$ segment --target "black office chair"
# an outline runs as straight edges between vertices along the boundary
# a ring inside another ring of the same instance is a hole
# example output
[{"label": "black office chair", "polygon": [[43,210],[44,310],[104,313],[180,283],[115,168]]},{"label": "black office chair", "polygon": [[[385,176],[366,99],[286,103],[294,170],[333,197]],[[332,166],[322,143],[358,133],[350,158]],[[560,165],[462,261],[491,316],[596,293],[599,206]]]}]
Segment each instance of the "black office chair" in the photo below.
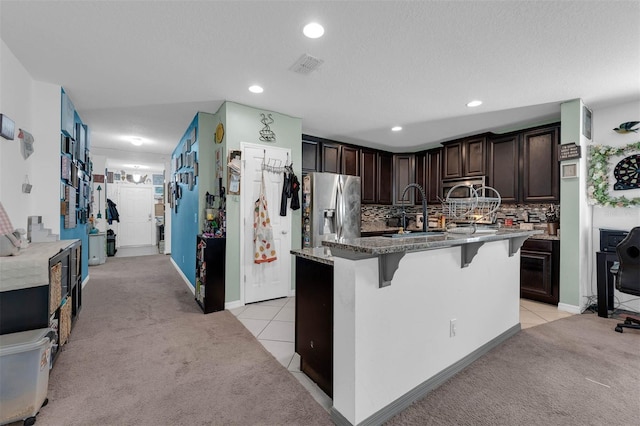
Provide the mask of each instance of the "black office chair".
[{"label": "black office chair", "polygon": [[[615,287],[621,292],[638,296],[640,296],[640,227],[635,227],[629,233],[616,247],[616,251],[619,261],[615,262],[611,269],[611,273],[613,274]],[[623,323],[618,323],[614,330],[622,334],[624,328],[629,328],[640,329],[640,317],[627,316]]]}]

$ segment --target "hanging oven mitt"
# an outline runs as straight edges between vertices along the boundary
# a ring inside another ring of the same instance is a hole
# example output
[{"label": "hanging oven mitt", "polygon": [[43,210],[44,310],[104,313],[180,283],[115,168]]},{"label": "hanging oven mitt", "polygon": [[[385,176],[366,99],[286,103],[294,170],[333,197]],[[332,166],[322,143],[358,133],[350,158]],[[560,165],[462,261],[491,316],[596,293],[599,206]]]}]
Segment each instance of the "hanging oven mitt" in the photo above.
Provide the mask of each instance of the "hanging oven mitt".
[{"label": "hanging oven mitt", "polygon": [[269,217],[268,212],[264,179],[264,171],[262,175],[259,198],[255,203],[254,216],[254,263],[260,264],[261,263],[271,262],[277,259],[273,238],[273,233]]}]

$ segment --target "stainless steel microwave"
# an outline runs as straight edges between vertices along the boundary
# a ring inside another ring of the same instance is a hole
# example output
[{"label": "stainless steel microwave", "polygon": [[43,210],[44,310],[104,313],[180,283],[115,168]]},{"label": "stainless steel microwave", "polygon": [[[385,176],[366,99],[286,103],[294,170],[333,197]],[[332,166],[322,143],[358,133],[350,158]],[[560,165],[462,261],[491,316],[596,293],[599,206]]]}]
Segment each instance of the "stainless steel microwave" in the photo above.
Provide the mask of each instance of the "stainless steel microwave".
[{"label": "stainless steel microwave", "polygon": [[[472,194],[470,187],[474,188],[477,191],[485,185],[485,177],[479,177],[456,179],[444,180],[442,183],[442,199],[446,200],[448,196],[450,198],[470,198]],[[478,196],[484,196],[484,194],[478,192]]]}]

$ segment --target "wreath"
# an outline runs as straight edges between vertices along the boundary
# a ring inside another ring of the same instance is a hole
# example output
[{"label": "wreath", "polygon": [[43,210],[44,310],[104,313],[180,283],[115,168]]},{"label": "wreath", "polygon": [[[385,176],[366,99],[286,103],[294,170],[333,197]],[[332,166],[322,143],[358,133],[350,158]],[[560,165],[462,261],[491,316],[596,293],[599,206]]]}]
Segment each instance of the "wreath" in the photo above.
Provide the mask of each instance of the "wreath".
[{"label": "wreath", "polygon": [[636,142],[623,147],[613,147],[601,145],[594,145],[589,147],[588,180],[588,195],[593,204],[599,204],[606,207],[627,207],[640,206],[640,197],[637,197],[629,199],[624,196],[618,197],[614,197],[610,196],[608,191],[609,187],[609,164],[611,156],[616,156],[625,155],[640,151],[640,142]]}]

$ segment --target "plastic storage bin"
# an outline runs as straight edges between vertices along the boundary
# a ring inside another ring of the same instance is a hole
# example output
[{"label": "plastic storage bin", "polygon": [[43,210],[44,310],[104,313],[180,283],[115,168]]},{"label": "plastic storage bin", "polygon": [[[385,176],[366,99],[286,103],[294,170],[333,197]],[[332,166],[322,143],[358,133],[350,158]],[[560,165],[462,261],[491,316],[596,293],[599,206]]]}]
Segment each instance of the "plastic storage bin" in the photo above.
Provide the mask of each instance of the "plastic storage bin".
[{"label": "plastic storage bin", "polygon": [[38,329],[3,335],[0,336],[0,395],[0,425],[23,420],[25,425],[32,425],[38,412],[48,401],[46,397],[48,385],[52,342],[49,328]]}]

